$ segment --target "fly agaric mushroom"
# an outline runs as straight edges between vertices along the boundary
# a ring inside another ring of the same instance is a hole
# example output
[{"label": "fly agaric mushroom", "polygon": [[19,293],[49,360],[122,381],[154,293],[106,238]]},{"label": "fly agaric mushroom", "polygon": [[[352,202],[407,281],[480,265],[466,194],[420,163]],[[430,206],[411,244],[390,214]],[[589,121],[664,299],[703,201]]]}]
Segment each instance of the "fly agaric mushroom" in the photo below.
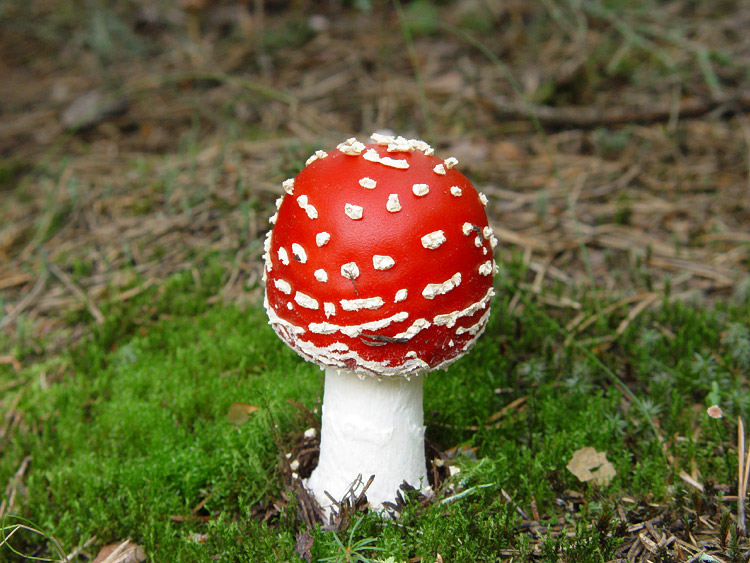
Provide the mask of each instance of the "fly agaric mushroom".
[{"label": "fly agaric mushroom", "polygon": [[329,153],[317,151],[296,178],[283,182],[285,193],[277,202],[278,211],[270,220],[273,226],[265,241],[265,304],[270,323],[280,338],[304,358],[325,368],[325,378],[319,463],[306,484],[323,506],[332,504],[328,496],[341,500],[357,479],[375,478],[366,493],[371,508],[381,508],[383,502],[394,500],[403,481],[427,490],[422,399],[423,375],[437,368],[445,368],[469,350],[483,332],[489,316],[493,274],[498,270],[492,255],[496,242],[484,210],[487,200],[455,167],[456,158],[438,159],[427,142],[375,134],[368,146],[351,138]]}]

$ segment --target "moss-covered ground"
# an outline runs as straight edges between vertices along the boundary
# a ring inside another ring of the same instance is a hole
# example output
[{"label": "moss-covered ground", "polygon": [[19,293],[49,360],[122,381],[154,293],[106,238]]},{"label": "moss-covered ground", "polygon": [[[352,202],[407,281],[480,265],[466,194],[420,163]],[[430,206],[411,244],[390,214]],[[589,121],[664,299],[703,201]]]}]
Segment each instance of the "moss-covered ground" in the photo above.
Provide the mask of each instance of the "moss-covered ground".
[{"label": "moss-covered ground", "polygon": [[[219,266],[203,274],[200,288],[189,274],[175,276],[159,291],[147,291],[125,307],[106,308],[107,322],[71,351],[22,370],[13,412],[18,419],[0,458],[0,482],[9,483],[27,455],[31,460],[17,492],[19,510],[3,521],[6,534],[21,522],[54,538],[66,553],[94,538],[97,545],[130,538],[155,561],[295,561],[301,554],[311,561],[410,560],[457,562],[515,560],[598,562],[612,560],[641,513],[663,516],[656,528],[683,538],[703,527],[700,518],[718,522],[737,505],[724,498],[736,493],[737,453],[728,440],[736,431],[736,417],[748,415],[746,376],[750,364],[749,303],[737,302],[710,309],[671,302],[665,294],[659,306],[635,319],[607,349],[566,341],[563,327],[572,315],[539,306],[525,293],[509,311],[524,264],[511,259],[502,266],[491,324],[473,352],[447,371],[428,376],[424,393],[428,437],[442,452],[454,448],[464,453],[449,460],[455,471],[431,503],[410,502],[397,520],[356,513],[349,524],[336,532],[306,525],[298,515],[295,498],[285,493],[279,461],[307,427],[297,402],[312,410],[319,405],[322,373],[286,348],[267,325],[262,308],[206,305],[222,278]],[[575,451],[588,446],[606,454],[617,474],[607,486],[582,482],[565,468]],[[32,531],[19,530],[0,551],[4,560],[23,560],[22,554],[55,559],[54,546]],[[230,406],[238,401],[260,407],[242,424],[226,419]],[[591,343],[617,329],[604,314],[590,330]],[[0,367],[0,384],[7,387],[20,377],[8,366]],[[711,419],[705,411],[714,403],[723,407],[725,418]],[[695,476],[703,493],[680,477],[680,472]],[[712,539],[729,549],[731,530],[726,524],[726,537]],[[590,301],[585,309],[593,315],[604,304]]]}]

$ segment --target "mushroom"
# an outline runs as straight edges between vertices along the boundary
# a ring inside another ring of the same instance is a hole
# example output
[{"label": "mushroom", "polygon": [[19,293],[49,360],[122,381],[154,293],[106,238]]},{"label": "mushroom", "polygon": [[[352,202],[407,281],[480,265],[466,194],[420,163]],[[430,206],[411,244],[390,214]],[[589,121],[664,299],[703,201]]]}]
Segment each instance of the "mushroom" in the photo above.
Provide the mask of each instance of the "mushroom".
[{"label": "mushroom", "polygon": [[271,325],[280,338],[304,358],[325,369],[319,462],[306,484],[324,508],[331,505],[330,497],[341,500],[355,483],[375,478],[366,492],[370,507],[380,510],[385,502],[394,500],[402,482],[429,491],[424,450],[423,376],[432,369],[445,368],[466,353],[482,334],[489,317],[493,275],[498,271],[492,253],[497,243],[484,210],[487,201],[455,167],[456,158],[439,159],[424,141],[374,134],[369,145],[350,138],[328,154],[319,150],[295,178],[286,181],[265,245],[265,305]]}]

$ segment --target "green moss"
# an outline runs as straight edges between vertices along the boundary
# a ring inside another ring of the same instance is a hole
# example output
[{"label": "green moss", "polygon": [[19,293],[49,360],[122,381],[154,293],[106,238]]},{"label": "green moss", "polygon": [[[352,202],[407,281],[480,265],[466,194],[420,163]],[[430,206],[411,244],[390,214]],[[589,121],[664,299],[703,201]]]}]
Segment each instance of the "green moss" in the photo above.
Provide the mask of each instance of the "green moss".
[{"label": "green moss", "polygon": [[[272,419],[288,428],[292,416],[285,399],[314,398],[319,379],[314,367],[302,364],[280,344],[257,310],[213,309],[203,313],[191,314],[157,325],[108,352],[99,349],[98,355],[107,358],[94,369],[84,369],[81,363],[87,354],[79,350],[75,371],[61,384],[33,391],[22,404],[25,416],[36,422],[37,432],[16,436],[10,452],[32,456],[35,469],[27,479],[29,514],[35,522],[68,546],[104,531],[113,539],[132,537],[153,553],[164,553],[162,543],[170,543],[187,527],[170,521],[170,516],[189,516],[192,508],[209,495],[208,510],[249,516],[253,504],[278,495],[280,484]],[[262,407],[249,423],[236,428],[225,421],[229,405],[237,400]],[[97,345],[96,339],[85,348],[90,354]],[[13,468],[3,460],[3,474]]]},{"label": "green moss", "polygon": [[[444,450],[461,444],[471,454],[453,462],[461,470],[448,484],[465,495],[450,501],[440,491],[437,501],[426,507],[411,503],[397,522],[367,515],[336,535],[318,528],[308,530],[297,515],[294,502],[276,518],[264,523],[255,515],[261,507],[283,498],[275,436],[289,436],[302,427],[298,412],[288,398],[314,408],[319,398],[320,370],[302,361],[275,337],[261,308],[239,309],[206,303],[222,286],[224,267],[207,258],[199,286],[189,273],[180,274],[124,303],[101,304],[107,321],[68,354],[25,369],[14,392],[22,392],[16,407],[23,420],[5,443],[0,465],[0,482],[8,482],[25,456],[32,456],[17,510],[69,550],[96,535],[98,545],[128,538],[143,546],[154,560],[197,561],[225,560],[246,561],[294,560],[297,535],[305,531],[313,536],[312,561],[339,561],[348,547],[366,558],[433,561],[437,552],[447,561],[495,560],[503,552],[528,561],[533,548],[539,560],[605,561],[612,558],[619,536],[610,509],[622,496],[672,502],[680,468],[696,466],[703,476],[719,483],[734,482],[736,461],[726,438],[736,432],[731,422],[707,418],[707,403],[717,401],[728,413],[747,414],[747,303],[702,310],[665,300],[634,320],[606,352],[590,350],[564,331],[574,312],[543,308],[526,295],[510,314],[507,309],[526,271],[521,261],[506,264],[489,326],[472,353],[446,371],[429,375],[425,385],[425,412],[429,439]],[[581,482],[565,468],[575,451],[587,445],[607,454],[618,474],[606,487]],[[520,508],[535,504],[550,535],[533,547],[530,536],[518,532],[519,514],[500,492],[505,491]],[[612,334],[626,312],[616,310],[590,326],[580,341],[593,342]],[[39,535],[19,535],[14,547],[26,553],[52,553],[53,545]],[[228,407],[238,401],[261,407],[243,426],[226,422]],[[569,491],[579,491],[587,500],[576,518],[559,504]],[[674,435],[685,439],[668,441],[673,462],[666,462],[662,441]],[[16,377],[8,366],[1,367],[0,385]],[[61,373],[51,385],[42,385],[41,373]],[[587,314],[598,314],[597,302],[583,299]],[[565,523],[569,536],[551,534],[556,523]],[[192,511],[203,502],[198,519]]]}]

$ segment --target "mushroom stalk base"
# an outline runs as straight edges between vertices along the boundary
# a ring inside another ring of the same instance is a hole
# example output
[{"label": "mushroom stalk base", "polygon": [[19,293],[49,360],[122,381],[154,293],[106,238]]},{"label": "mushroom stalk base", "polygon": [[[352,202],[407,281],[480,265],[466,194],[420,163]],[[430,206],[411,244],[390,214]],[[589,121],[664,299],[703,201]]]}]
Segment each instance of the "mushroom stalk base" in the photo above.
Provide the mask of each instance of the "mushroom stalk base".
[{"label": "mushroom stalk base", "polygon": [[403,481],[426,491],[429,487],[425,464],[423,410],[423,376],[407,379],[403,377],[363,378],[347,370],[326,368],[319,463],[306,483],[324,509],[329,510],[332,502],[325,492],[338,501],[344,498],[356,482],[353,493],[358,494],[371,475],[376,476],[366,493],[371,509],[382,509],[382,502],[393,501]]}]

